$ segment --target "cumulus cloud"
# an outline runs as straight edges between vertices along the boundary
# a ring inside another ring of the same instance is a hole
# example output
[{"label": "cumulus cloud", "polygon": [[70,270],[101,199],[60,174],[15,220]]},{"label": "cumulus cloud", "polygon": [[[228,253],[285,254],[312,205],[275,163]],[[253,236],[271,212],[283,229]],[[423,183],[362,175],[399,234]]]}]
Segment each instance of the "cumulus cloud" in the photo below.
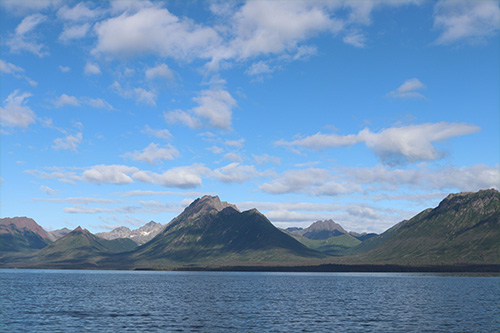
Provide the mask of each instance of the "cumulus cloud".
[{"label": "cumulus cloud", "polygon": [[242,165],[236,162],[223,167],[214,170],[210,175],[223,182],[228,183],[242,183],[251,180],[259,174],[254,166],[248,165]]},{"label": "cumulus cloud", "polygon": [[146,79],[150,80],[159,79],[165,79],[169,80],[174,78],[174,75],[171,69],[165,64],[161,64],[155,67],[149,68],[145,71],[145,75]]},{"label": "cumulus cloud", "polygon": [[442,153],[438,152],[434,145],[435,142],[442,141],[453,137],[465,135],[477,132],[481,129],[474,125],[462,123],[456,123],[440,122],[438,123],[427,123],[419,125],[413,125],[384,129],[377,133],[372,132],[367,128],[363,129],[357,134],[352,134],[344,136],[335,134],[324,134],[318,133],[314,135],[288,142],[283,140],[276,142],[277,145],[293,147],[299,147],[317,150],[333,147],[342,147],[349,146],[359,143],[365,143],[368,148],[372,149],[381,160],[387,163],[399,163],[403,161],[411,162],[436,160],[442,157]]},{"label": "cumulus cloud", "polygon": [[417,91],[427,88],[420,80],[416,78],[412,78],[407,80],[400,86],[395,90],[388,93],[388,96],[396,98],[413,98],[426,99],[424,95]]},{"label": "cumulus cloud", "polygon": [[117,184],[128,184],[133,183],[133,179],[128,175],[140,171],[134,167],[130,167],[122,165],[98,165],[84,171],[82,175],[82,179],[87,182],[91,183],[100,184],[104,183]]},{"label": "cumulus cloud", "polygon": [[96,54],[103,53],[121,56],[131,56],[147,54],[153,54],[165,57],[170,57],[184,61],[197,57],[204,58],[209,57],[212,48],[220,43],[220,38],[217,32],[212,28],[199,25],[190,20],[178,18],[166,9],[157,6],[153,7],[144,7],[135,12],[125,11],[119,16],[107,19],[95,25],[95,31],[98,37],[97,45],[92,52]]},{"label": "cumulus cloud", "polygon": [[252,156],[257,164],[262,165],[269,163],[272,163],[277,165],[281,164],[281,158],[280,158],[276,156],[272,156],[267,154],[264,154],[260,155],[252,155]]},{"label": "cumulus cloud", "polygon": [[439,1],[434,8],[434,28],[441,31],[441,33],[434,43],[440,45],[445,45],[460,42],[475,43],[483,41],[487,38],[497,34],[500,26],[500,8],[497,1]]},{"label": "cumulus cloud", "polygon": [[19,90],[15,90],[5,99],[4,103],[4,107],[0,107],[0,118],[2,126],[13,127],[19,127],[26,128],[30,125],[34,123],[36,118],[35,114],[30,107],[26,105],[27,99],[32,96],[29,92],[21,93],[20,94]]},{"label": "cumulus cloud", "polygon": [[54,145],[51,147],[56,150],[71,150],[76,151],[78,146],[82,141],[83,137],[82,133],[78,133],[75,135],[69,135],[63,138],[58,138],[54,140]]},{"label": "cumulus cloud", "polygon": [[66,4],[60,8],[57,13],[57,18],[68,21],[87,21],[96,18],[102,11],[98,9],[90,9],[86,3],[79,3],[70,9]]},{"label": "cumulus cloud", "polygon": [[97,64],[93,63],[87,62],[84,68],[84,73],[87,75],[97,75],[101,74],[101,72],[100,68]]},{"label": "cumulus cloud", "polygon": [[172,138],[172,135],[170,131],[166,129],[152,129],[147,124],[142,132],[159,139],[163,139],[167,140]]},{"label": "cumulus cloud", "polygon": [[178,167],[170,169],[161,174],[156,173],[149,171],[138,171],[133,174],[134,179],[142,182],[149,183],[166,187],[189,188],[194,188],[202,185],[202,180],[201,176],[210,172],[210,170],[201,164],[195,164],[191,166]]},{"label": "cumulus cloud", "polygon": [[152,106],[156,106],[157,95],[153,92],[140,87],[133,88],[127,89],[122,87],[119,82],[115,81],[110,87],[123,98],[131,99],[135,99],[137,103],[144,104]]},{"label": "cumulus cloud", "polygon": [[232,109],[237,105],[235,99],[225,90],[219,89],[203,90],[193,100],[198,103],[198,106],[187,111],[179,110],[172,111],[165,114],[165,118],[167,122],[174,123],[179,122],[192,128],[199,128],[207,120],[209,127],[228,129],[231,127],[232,117]]},{"label": "cumulus cloud", "polygon": [[68,106],[80,106],[80,103],[77,97],[73,96],[70,96],[66,94],[61,94],[57,99],[53,101],[53,105],[58,108]]},{"label": "cumulus cloud", "polygon": [[91,25],[88,23],[82,23],[84,24],[74,25],[65,25],[63,30],[59,36],[59,40],[63,42],[67,42],[71,40],[84,38],[87,34],[90,29]]},{"label": "cumulus cloud", "polygon": [[129,153],[127,153],[123,156],[133,159],[133,160],[145,162],[154,165],[159,161],[168,160],[172,160],[180,155],[176,148],[169,144],[164,148],[160,147],[154,143],[150,143],[143,151],[136,151]]}]

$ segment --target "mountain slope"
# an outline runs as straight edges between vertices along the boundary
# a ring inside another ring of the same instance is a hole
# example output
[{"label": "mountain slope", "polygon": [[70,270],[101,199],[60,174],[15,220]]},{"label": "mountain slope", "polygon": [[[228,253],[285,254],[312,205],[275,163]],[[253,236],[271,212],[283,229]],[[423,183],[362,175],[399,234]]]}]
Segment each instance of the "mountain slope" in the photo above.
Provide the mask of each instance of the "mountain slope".
[{"label": "mountain slope", "polygon": [[50,235],[32,219],[25,217],[15,217],[13,218],[4,218],[0,219],[0,252],[24,252],[35,251],[46,246],[51,243]]},{"label": "mountain slope", "polygon": [[308,248],[288,235],[282,232],[272,225],[266,217],[254,209],[249,211],[241,212],[234,206],[220,201],[218,197],[203,196],[203,198],[195,200],[186,210],[169,223],[161,233],[148,243],[138,248],[133,254],[133,259],[142,264],[149,262],[160,264],[165,263],[213,264],[218,263],[263,262],[282,262],[301,261],[326,257],[327,256]]},{"label": "mountain slope", "polygon": [[403,221],[379,236],[371,238],[352,250],[358,255],[346,257],[345,260],[351,260],[378,263],[393,263],[419,265],[427,264],[500,264],[500,193],[492,189],[471,193],[451,194],[442,201],[437,208],[425,210],[408,221]]}]

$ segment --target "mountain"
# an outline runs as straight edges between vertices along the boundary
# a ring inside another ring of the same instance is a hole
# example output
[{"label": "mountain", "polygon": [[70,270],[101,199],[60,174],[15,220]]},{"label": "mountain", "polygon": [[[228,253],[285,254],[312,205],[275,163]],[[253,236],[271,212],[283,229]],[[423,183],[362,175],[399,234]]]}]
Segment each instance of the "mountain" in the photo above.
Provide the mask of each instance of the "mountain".
[{"label": "mountain", "polygon": [[205,196],[196,200],[177,217],[172,220],[161,233],[149,242],[139,247],[132,254],[132,258],[140,265],[162,265],[175,263],[190,264],[247,263],[282,262],[299,262],[326,257],[326,255],[312,250],[273,226],[267,218],[255,209],[243,212],[239,211],[236,206],[223,202],[216,196]]},{"label": "mountain", "polygon": [[151,221],[140,228],[133,230],[126,227],[120,227],[116,228],[109,232],[105,232],[97,233],[96,236],[109,240],[120,238],[128,238],[141,245],[149,241],[157,235],[162,230],[164,226],[162,224]]},{"label": "mountain", "polygon": [[315,222],[308,227],[302,230],[298,231],[299,234],[307,238],[314,240],[323,240],[332,237],[349,233],[339,225],[330,219],[331,220],[319,221]]},{"label": "mountain", "polygon": [[57,239],[61,238],[71,232],[71,230],[67,228],[61,228],[63,229],[52,230],[54,231],[49,231],[48,234],[51,240],[52,241],[56,241]]},{"label": "mountain", "polygon": [[15,217],[13,218],[4,218],[0,219],[0,252],[25,252],[34,251],[43,248],[48,245],[51,241],[49,234],[39,225],[32,219],[25,217]]},{"label": "mountain", "polygon": [[493,189],[470,193],[449,194],[436,208],[425,210],[409,220],[401,222],[385,232],[362,243],[352,251],[355,255],[343,258],[347,261],[358,261],[374,263],[394,263],[406,265],[445,265],[468,264],[500,264],[500,193]]},{"label": "mountain", "polygon": [[96,268],[100,267],[99,262],[113,254],[132,250],[138,245],[130,239],[125,239],[105,240],[94,235],[85,229],[78,227],[66,235],[38,251],[24,256],[16,256],[4,258],[5,262],[11,267],[15,267],[20,264],[21,267],[46,268]]}]

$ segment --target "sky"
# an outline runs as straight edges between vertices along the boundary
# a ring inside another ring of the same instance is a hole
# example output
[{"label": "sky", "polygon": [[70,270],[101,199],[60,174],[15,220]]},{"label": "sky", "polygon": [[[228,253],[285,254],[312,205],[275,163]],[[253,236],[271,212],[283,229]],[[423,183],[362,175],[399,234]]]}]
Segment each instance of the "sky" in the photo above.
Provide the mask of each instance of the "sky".
[{"label": "sky", "polygon": [[257,207],[277,227],[306,227],[318,220],[332,219],[349,231],[380,233],[425,209],[437,206],[448,194],[500,187],[500,92],[499,47],[500,5],[498,1],[179,1],[98,1],[0,1],[1,50],[0,55],[0,217],[28,216],[48,230],[81,226],[93,232],[108,231],[120,225],[135,229],[152,220],[166,224],[195,199],[207,194],[237,205],[241,211]]}]

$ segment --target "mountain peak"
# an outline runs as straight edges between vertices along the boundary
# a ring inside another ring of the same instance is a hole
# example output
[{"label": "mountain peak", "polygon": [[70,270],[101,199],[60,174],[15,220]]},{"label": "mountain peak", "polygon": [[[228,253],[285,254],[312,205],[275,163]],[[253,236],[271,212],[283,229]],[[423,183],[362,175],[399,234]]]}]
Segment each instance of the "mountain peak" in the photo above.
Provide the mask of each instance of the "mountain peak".
[{"label": "mountain peak", "polygon": [[218,196],[212,196],[206,195],[200,198],[199,198],[194,201],[184,210],[183,214],[185,213],[193,217],[197,216],[201,214],[208,213],[212,212],[217,213],[228,207],[231,207],[238,211],[239,211],[237,207],[227,202],[222,202]]}]

